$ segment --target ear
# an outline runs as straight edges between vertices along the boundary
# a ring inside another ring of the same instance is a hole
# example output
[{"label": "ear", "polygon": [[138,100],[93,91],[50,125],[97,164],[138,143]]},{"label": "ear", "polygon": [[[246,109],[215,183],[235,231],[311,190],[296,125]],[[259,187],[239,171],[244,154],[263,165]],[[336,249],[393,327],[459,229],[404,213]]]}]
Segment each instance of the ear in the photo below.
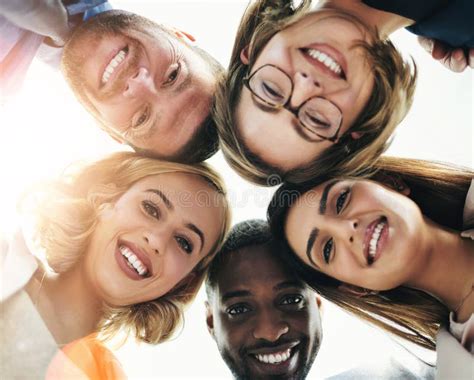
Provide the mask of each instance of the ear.
[{"label": "ear", "polygon": [[324,313],[324,309],[321,297],[318,295],[315,296],[316,300],[316,302],[321,318]]},{"label": "ear", "polygon": [[320,296],[318,295],[316,295],[316,301],[318,308],[320,308],[321,310],[322,305],[322,301]]},{"label": "ear", "polygon": [[350,135],[354,141],[355,140],[360,139],[364,134],[363,132],[351,132]]},{"label": "ear", "polygon": [[242,49],[240,53],[240,58],[241,62],[245,65],[248,65],[249,61],[248,53],[249,47],[248,45]]},{"label": "ear", "polygon": [[210,305],[208,301],[205,301],[206,313],[206,323],[208,331],[213,338],[215,339],[214,334],[214,326],[212,310]]},{"label": "ear", "polygon": [[378,292],[353,285],[352,285],[344,283],[340,285],[339,284],[338,290],[348,293],[357,297],[360,298],[365,296],[378,294]]}]

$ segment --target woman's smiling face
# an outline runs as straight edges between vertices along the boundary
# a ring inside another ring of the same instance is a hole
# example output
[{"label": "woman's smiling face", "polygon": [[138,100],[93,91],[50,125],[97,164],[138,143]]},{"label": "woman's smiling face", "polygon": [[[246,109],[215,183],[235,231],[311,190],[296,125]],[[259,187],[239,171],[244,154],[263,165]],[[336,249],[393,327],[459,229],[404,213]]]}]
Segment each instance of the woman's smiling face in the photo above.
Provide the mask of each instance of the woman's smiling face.
[{"label": "woman's smiling face", "polygon": [[224,219],[224,198],[212,186],[199,176],[181,173],[167,173],[144,178],[135,184],[119,198],[115,204],[107,204],[101,212],[88,249],[85,256],[85,272],[88,279],[97,290],[98,295],[109,305],[121,306],[144,302],[157,298],[167,293],[190,273],[197,264],[211,252],[221,232]]},{"label": "woman's smiling face", "polygon": [[[365,106],[373,88],[373,77],[363,49],[354,47],[358,42],[371,40],[369,35],[360,23],[344,14],[334,11],[325,10],[312,13],[294,24],[274,35],[260,53],[253,67],[249,68],[249,74],[253,73],[264,65],[276,65],[292,79],[293,91],[288,103],[292,109],[297,109],[307,100],[314,97],[324,98],[338,107],[342,114],[342,122],[339,137],[348,131]],[[270,165],[286,171],[306,165],[319,156],[334,143],[328,141],[314,141],[299,125],[297,119],[292,113],[282,109],[269,110],[261,105],[248,88],[244,87],[236,111],[236,126],[243,142],[251,152]],[[243,63],[248,63],[245,50],[241,55]],[[274,83],[269,85],[275,87]]]},{"label": "woman's smiling face", "polygon": [[305,193],[290,209],[285,224],[285,235],[291,247],[300,259],[313,268],[345,283],[375,290],[387,290],[407,283],[419,270],[424,261],[425,256],[419,247],[426,237],[424,233],[424,218],[419,208],[411,199],[376,182],[365,180],[334,180],[322,184]]}]

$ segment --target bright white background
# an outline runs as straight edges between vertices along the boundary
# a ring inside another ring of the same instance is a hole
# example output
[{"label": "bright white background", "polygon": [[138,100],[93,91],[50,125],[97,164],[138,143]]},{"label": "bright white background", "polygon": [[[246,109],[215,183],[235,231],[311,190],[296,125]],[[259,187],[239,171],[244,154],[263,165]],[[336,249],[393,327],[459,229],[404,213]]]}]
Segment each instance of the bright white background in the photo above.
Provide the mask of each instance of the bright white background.
[{"label": "bright white background", "polygon": [[[39,62],[34,62],[21,94],[0,110],[1,133],[0,166],[1,185],[0,208],[0,232],[10,232],[15,224],[15,205],[17,197],[27,185],[41,178],[48,178],[56,174],[70,162],[79,159],[100,157],[107,152],[126,148],[117,145],[96,127],[93,120],[76,102],[59,73]],[[461,74],[451,73],[429,57],[417,44],[414,36],[403,30],[393,35],[393,40],[405,52],[413,56],[419,67],[419,81],[414,104],[410,113],[398,129],[395,139],[388,153],[393,155],[445,161],[470,167],[474,167],[473,146],[473,77],[471,69]],[[216,348],[205,327],[204,312],[204,293],[200,292],[197,300],[187,313],[186,324],[180,336],[173,341],[157,347],[143,345],[127,344],[118,353],[130,378],[144,378],[148,377],[193,379],[230,378],[229,372],[221,360]],[[130,10],[160,22],[174,26],[194,34],[200,46],[207,50],[226,66],[229,58],[235,31],[246,4],[246,0],[182,1],[120,1],[111,1],[115,7]],[[366,362],[376,363],[382,360],[392,348],[393,342],[383,334],[345,315],[326,302],[323,318],[324,337],[322,346],[309,378],[320,379]],[[255,187],[237,177],[219,154],[209,160],[223,175],[227,183],[233,207],[234,223],[251,218],[264,218],[266,206],[274,190]]]}]

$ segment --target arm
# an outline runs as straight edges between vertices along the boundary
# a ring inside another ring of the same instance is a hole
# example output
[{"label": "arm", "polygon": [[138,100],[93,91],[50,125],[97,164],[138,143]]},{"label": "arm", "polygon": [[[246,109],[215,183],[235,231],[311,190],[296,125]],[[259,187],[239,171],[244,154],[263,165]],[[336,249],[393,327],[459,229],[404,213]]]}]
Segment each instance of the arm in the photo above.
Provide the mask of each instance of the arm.
[{"label": "arm", "polygon": [[60,0],[0,0],[0,13],[11,22],[21,28],[35,33],[44,36],[52,38],[56,43],[63,44],[67,38],[69,33],[68,20],[68,15],[66,9]]}]

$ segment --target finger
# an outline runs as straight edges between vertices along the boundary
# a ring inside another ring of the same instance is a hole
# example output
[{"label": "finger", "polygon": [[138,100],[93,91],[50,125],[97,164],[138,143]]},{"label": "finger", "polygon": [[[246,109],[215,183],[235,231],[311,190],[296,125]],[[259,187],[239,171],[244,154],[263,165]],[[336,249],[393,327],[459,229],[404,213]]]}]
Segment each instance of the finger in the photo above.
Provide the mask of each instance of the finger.
[{"label": "finger", "polygon": [[434,40],[432,52],[431,53],[433,58],[437,60],[444,58],[449,54],[450,48],[449,46],[439,41],[435,40]]},{"label": "finger", "polygon": [[421,47],[429,53],[431,54],[434,45],[434,41],[433,39],[421,36],[418,36],[418,41]]},{"label": "finger", "polygon": [[469,64],[470,68],[474,68],[474,48],[470,48],[472,49],[469,49]]},{"label": "finger", "polygon": [[467,60],[464,54],[461,49],[461,55],[457,54],[453,54],[457,52],[456,51],[451,54],[443,60],[443,64],[452,71],[458,73],[464,71],[464,70],[467,66]]}]

